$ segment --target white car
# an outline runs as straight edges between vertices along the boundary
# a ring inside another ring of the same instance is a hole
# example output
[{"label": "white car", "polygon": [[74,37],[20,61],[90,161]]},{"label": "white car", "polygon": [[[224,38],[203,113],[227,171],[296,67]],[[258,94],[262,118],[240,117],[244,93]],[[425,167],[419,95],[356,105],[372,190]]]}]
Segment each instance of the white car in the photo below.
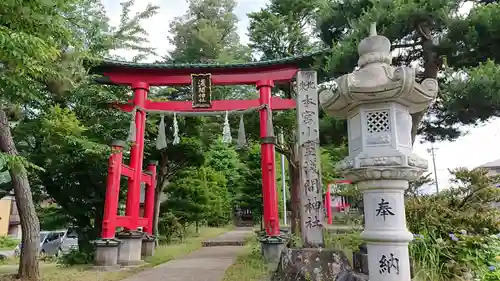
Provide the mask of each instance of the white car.
[{"label": "white car", "polygon": [[[44,231],[40,232],[40,249],[45,242],[47,238],[49,233],[51,233],[48,231]],[[14,255],[17,256],[21,255],[20,254],[20,252],[22,245],[21,243],[17,245],[14,251]]]},{"label": "white car", "polygon": [[[78,237],[76,232],[73,228],[68,230],[50,231],[42,231],[40,234],[40,254],[50,256],[60,256],[69,252],[74,249],[78,249]],[[15,256],[20,254],[21,243],[16,247]]]}]

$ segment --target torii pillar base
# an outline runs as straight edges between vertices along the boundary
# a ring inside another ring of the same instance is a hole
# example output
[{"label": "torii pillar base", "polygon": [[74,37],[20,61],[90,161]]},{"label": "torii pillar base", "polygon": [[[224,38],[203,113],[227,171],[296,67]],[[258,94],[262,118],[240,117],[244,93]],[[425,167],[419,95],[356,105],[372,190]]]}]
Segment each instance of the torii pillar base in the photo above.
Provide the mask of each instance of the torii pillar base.
[{"label": "torii pillar base", "polygon": [[142,240],[142,242],[141,255],[144,257],[149,257],[154,256],[156,245],[156,238],[153,236],[144,236]]},{"label": "torii pillar base", "polygon": [[142,240],[144,236],[143,232],[135,231],[124,231],[117,234],[117,238],[122,242],[119,247],[118,252],[118,263],[124,266],[130,266],[139,265],[145,262],[141,260],[142,244]]},{"label": "torii pillar base", "polygon": [[95,262],[95,268],[101,270],[112,270],[120,267],[117,262],[118,258],[118,249],[121,243],[121,241],[114,239],[101,239],[94,242],[96,247]]}]

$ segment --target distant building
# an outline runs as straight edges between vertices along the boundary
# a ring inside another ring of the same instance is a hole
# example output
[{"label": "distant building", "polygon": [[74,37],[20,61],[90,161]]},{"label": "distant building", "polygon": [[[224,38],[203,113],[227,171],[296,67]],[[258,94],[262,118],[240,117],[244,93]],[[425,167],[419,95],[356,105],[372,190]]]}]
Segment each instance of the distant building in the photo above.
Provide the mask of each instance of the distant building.
[{"label": "distant building", "polygon": [[[479,168],[487,169],[488,171],[488,175],[491,176],[495,176],[500,175],[500,159],[498,159],[491,162],[489,162],[478,167]],[[493,203],[493,206],[500,208],[500,202],[495,202],[497,203]],[[495,186],[500,187],[500,183]]]},{"label": "distant building", "polygon": [[8,235],[16,239],[20,239],[22,234],[21,232],[20,219],[14,196],[9,195],[0,199],[0,236],[6,236]]},{"label": "distant building", "polygon": [[483,168],[488,170],[488,174],[489,176],[493,176],[500,175],[500,159],[498,159],[491,162],[489,162],[478,167],[479,168]]}]

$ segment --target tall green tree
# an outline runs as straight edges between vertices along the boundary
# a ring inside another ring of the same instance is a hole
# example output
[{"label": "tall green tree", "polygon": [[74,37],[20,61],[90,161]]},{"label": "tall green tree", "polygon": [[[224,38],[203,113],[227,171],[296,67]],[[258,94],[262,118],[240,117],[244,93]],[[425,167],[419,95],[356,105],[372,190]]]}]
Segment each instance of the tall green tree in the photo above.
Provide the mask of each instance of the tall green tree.
[{"label": "tall green tree", "polygon": [[32,197],[27,168],[33,167],[18,151],[11,129],[12,121],[19,121],[21,109],[27,104],[44,102],[45,97],[40,82],[46,82],[58,75],[55,68],[64,51],[73,41],[70,24],[64,14],[71,11],[74,5],[78,5],[80,1],[31,1],[27,2],[11,1],[3,1],[0,5],[0,61],[2,68],[0,75],[0,94],[1,98],[0,115],[0,155],[7,164],[21,220],[21,227],[23,232],[21,257],[18,273],[18,278],[35,280],[39,279],[39,268],[37,259],[39,246],[39,223]]},{"label": "tall green tree", "polygon": [[261,154],[260,147],[257,143],[250,143],[247,150],[242,151],[241,156],[242,161],[246,164],[242,172],[242,184],[240,192],[238,192],[235,200],[241,209],[247,209],[251,210],[255,222],[262,222],[263,211],[262,190]]},{"label": "tall green tree", "polygon": [[[167,188],[173,180],[182,175],[183,171],[190,168],[198,168],[202,166],[205,160],[203,145],[199,139],[194,137],[187,137],[187,132],[185,131],[181,135],[181,140],[179,144],[175,145],[169,144],[168,148],[158,151],[154,148],[151,152],[150,157],[153,159],[159,159],[159,162],[157,174],[157,185],[155,191],[155,214],[153,224],[153,232],[158,233],[159,226],[158,226],[162,203],[164,193],[168,194]],[[168,200],[167,203],[167,207],[163,207],[168,209]],[[154,147],[154,143],[149,146]],[[183,126],[180,130],[187,127]]]},{"label": "tall green tree", "polygon": [[[224,63],[240,61],[246,61],[250,56],[249,49],[240,44],[236,28],[237,18],[234,13],[235,1],[231,0],[218,1],[214,0],[190,0],[187,12],[183,16],[175,18],[170,25],[170,31],[172,35],[169,39],[175,49],[165,56],[164,60],[168,63]],[[184,139],[177,145],[171,145],[162,151],[151,153],[160,159],[159,179],[157,188],[157,206],[159,206],[160,196],[173,178],[181,171],[191,166],[199,166],[204,163],[203,156],[204,151],[203,147],[217,140],[222,130],[222,121],[220,117],[183,117],[178,119],[180,123],[179,131],[182,136],[197,140],[199,147],[186,147],[184,157],[178,157],[180,146],[182,150]],[[171,100],[189,100],[191,95],[191,87],[180,87],[173,89],[161,89],[155,95],[156,99]],[[245,95],[245,87],[213,87],[213,99],[223,99]],[[167,136],[171,136],[172,132],[167,129]],[[176,169],[171,169],[170,165]],[[186,161],[190,159],[194,161]]]},{"label": "tall green tree", "polygon": [[221,172],[225,177],[227,181],[228,192],[231,194],[231,199],[230,206],[235,206],[233,201],[242,186],[242,172],[244,168],[244,165],[241,161],[240,156],[236,150],[230,145],[224,143],[219,139],[210,145],[205,155],[206,159],[205,162],[205,166],[210,167],[216,171]]},{"label": "tall green tree", "polygon": [[[148,6],[145,11],[129,17],[130,7],[134,1],[123,1],[122,21],[117,28],[110,26],[101,2],[97,0],[80,0],[76,1],[33,1],[21,8],[10,1],[1,4],[5,34],[16,40],[8,41],[14,44],[27,43],[12,52],[13,58],[6,57],[7,52],[2,51],[2,60],[12,65],[15,59],[23,60],[16,63],[27,70],[12,72],[8,66],[1,78],[6,87],[0,87],[2,91],[19,94],[1,94],[11,99],[4,101],[7,117],[16,124],[11,130],[19,153],[41,168],[28,175],[33,190],[56,200],[75,225],[79,226],[82,240],[96,239],[100,224],[99,215],[102,214],[106,168],[107,149],[104,143],[109,143],[116,131],[113,127],[124,119],[115,117],[122,116],[100,106],[105,102],[125,98],[126,92],[118,89],[94,85],[93,77],[87,75],[83,61],[96,61],[117,48],[135,49],[147,53],[151,51],[140,46],[144,40],[145,31],[139,26],[140,21],[153,15],[157,7]],[[38,254],[34,244],[38,247],[38,223],[30,217],[23,219],[23,208],[30,208],[31,203],[24,203],[29,194],[16,191],[16,184],[28,181],[16,179],[12,181],[16,195],[23,197],[19,202],[21,218],[29,225],[29,229],[23,228],[23,238],[32,241],[22,248],[30,253],[22,255],[22,259],[30,259],[29,266],[22,262],[19,275],[24,278],[38,279],[38,267],[33,265]],[[28,52],[36,46],[47,48],[53,55],[36,50],[33,54]],[[26,15],[22,11],[36,11]],[[15,150],[5,152],[16,155]],[[16,173],[20,169],[14,169],[12,173]],[[24,53],[18,52],[25,47]],[[89,249],[82,244],[82,249]],[[21,40],[19,36],[27,37]]]},{"label": "tall green tree", "polygon": [[233,62],[236,60],[245,60],[248,56],[248,49],[241,45],[237,31],[237,25],[238,20],[234,12],[236,5],[236,1],[232,0],[188,0],[189,6],[185,15],[175,18],[170,25],[170,31],[173,35],[170,39],[171,44],[176,48],[166,57],[174,62],[194,63],[225,62]]},{"label": "tall green tree", "polygon": [[193,168],[180,172],[177,178],[172,183],[167,191],[168,197],[167,201],[165,203],[169,212],[172,212],[179,221],[185,228],[189,223],[194,223],[197,225],[205,219],[207,218],[207,210],[210,209],[209,202],[209,193],[204,176],[206,172],[204,169],[198,170]]}]

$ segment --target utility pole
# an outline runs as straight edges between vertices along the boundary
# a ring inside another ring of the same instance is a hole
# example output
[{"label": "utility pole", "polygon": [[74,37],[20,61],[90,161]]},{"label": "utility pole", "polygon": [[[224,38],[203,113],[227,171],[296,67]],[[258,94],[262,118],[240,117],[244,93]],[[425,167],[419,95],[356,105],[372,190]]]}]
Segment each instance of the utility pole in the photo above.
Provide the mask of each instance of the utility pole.
[{"label": "utility pole", "polygon": [[435,151],[438,149],[433,146],[433,143],[431,143],[431,148],[426,150],[428,151],[427,152],[431,154],[433,163],[434,177],[436,188],[436,192],[438,195],[439,191],[439,186],[437,174],[437,170],[435,156]]},{"label": "utility pole", "polygon": [[[287,225],[287,220],[286,193],[286,189],[285,170],[285,157],[282,153],[281,155],[281,166],[282,180],[282,184],[283,204],[283,208],[284,224]],[[283,132],[280,132],[280,144],[284,145],[284,137]]]}]

